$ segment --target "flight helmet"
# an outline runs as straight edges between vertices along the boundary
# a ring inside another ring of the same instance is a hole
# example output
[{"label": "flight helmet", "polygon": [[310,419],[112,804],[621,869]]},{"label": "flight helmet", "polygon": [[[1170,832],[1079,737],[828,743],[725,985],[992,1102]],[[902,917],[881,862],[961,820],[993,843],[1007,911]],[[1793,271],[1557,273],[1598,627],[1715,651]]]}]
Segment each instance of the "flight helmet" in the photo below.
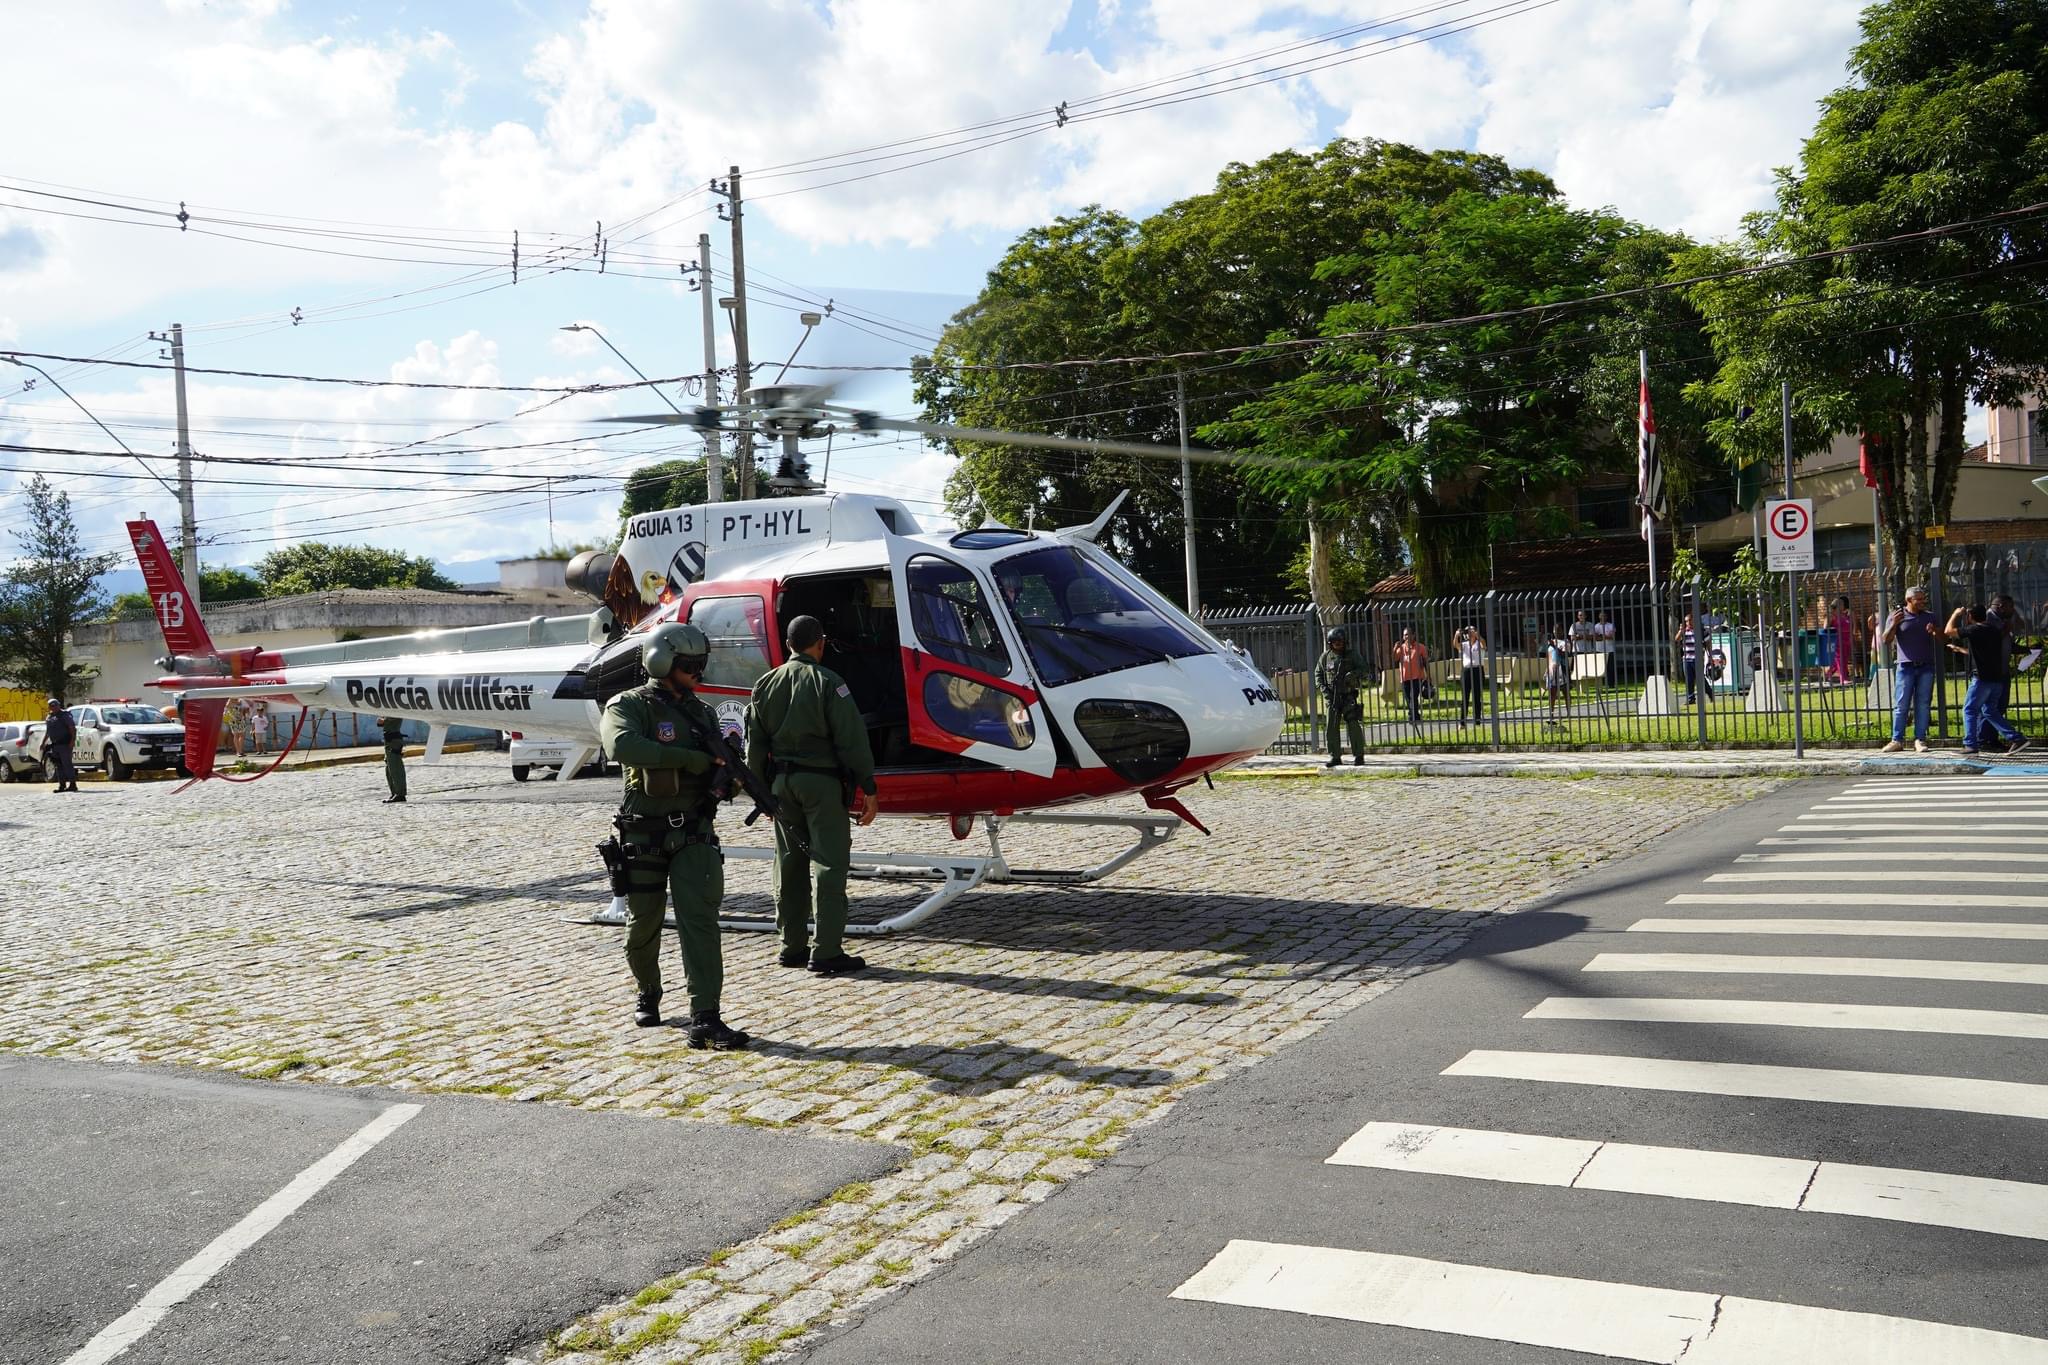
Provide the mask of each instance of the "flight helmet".
[{"label": "flight helmet", "polygon": [[678,663],[694,662],[698,667],[692,671],[700,672],[709,652],[709,640],[701,629],[690,624],[670,623],[658,627],[651,632],[642,647],[641,658],[648,677],[655,680],[664,679]]}]

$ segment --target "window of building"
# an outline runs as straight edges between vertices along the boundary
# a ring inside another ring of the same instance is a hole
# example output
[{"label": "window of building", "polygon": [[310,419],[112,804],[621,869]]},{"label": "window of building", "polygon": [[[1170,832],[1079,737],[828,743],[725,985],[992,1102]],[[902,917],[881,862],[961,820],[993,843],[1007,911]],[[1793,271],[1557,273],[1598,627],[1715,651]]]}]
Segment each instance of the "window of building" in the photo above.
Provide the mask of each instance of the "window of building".
[{"label": "window of building", "polygon": [[1820,570],[1867,569],[1873,567],[1870,528],[1852,526],[1815,530],[1815,569]]}]

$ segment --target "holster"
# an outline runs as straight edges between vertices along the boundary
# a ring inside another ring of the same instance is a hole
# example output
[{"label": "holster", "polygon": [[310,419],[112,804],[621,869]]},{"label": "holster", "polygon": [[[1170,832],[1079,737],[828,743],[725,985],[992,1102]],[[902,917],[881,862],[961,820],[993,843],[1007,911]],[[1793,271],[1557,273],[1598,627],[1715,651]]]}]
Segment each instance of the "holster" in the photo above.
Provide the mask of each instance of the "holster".
[{"label": "holster", "polygon": [[614,835],[599,843],[595,847],[605,866],[610,889],[615,897],[622,897],[628,894],[628,857],[618,837]]}]

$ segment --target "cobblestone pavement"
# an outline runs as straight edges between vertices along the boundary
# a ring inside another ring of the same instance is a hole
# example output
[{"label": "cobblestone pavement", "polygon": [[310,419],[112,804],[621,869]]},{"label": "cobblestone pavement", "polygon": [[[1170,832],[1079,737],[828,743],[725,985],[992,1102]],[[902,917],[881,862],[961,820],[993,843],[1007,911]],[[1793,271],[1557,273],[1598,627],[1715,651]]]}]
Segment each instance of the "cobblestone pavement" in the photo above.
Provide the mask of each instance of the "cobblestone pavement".
[{"label": "cobblestone pavement", "polygon": [[[1189,797],[1217,837],[1188,833],[1097,888],[986,888],[908,936],[860,945],[876,966],[863,976],[825,981],[776,967],[772,935],[727,936],[726,1017],[757,1036],[749,1053],[690,1053],[679,1030],[633,1030],[618,931],[565,923],[607,899],[591,846],[607,831],[615,781],[514,785],[496,754],[414,766],[409,804],[384,807],[378,770],[352,766],[287,775],[251,787],[90,784],[77,796],[0,786],[0,817],[12,880],[0,907],[0,1048],[42,1055],[216,1069],[254,1077],[498,1094],[508,1099],[848,1134],[903,1144],[904,1166],[579,1322],[544,1348],[571,1361],[755,1361],[904,1284],[1079,1176],[1192,1088],[1249,1065],[1427,967],[1492,918],[1601,862],[1775,785],[1771,780],[1418,778],[1237,781]],[[1016,865],[1083,865],[1112,839],[1019,828],[1005,835]],[[885,821],[857,838],[860,848],[932,849],[948,842],[937,825]],[[767,909],[765,864],[729,863],[729,910]],[[855,915],[908,905],[900,889],[861,888]]]}]

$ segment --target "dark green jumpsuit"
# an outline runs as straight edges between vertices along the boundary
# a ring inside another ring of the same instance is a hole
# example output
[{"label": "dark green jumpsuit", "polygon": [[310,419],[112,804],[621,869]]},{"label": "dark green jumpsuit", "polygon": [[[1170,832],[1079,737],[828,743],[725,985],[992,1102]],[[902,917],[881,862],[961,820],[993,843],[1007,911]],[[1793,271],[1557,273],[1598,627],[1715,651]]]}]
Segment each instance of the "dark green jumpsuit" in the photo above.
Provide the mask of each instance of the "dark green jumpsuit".
[{"label": "dark green jumpsuit", "polygon": [[403,758],[404,743],[402,718],[386,716],[379,721],[383,737],[385,774],[391,797],[402,799],[407,795],[407,781]]},{"label": "dark green jumpsuit", "polygon": [[[809,945],[814,963],[842,955],[852,825],[841,775],[866,794],[876,792],[872,754],[864,724],[848,688],[838,675],[806,655],[798,654],[755,682],[746,724],[748,766],[771,787],[783,810],[776,824],[775,896],[778,926],[785,950],[804,950],[815,914],[815,943]],[[801,836],[818,865],[814,906],[810,866],[788,838],[791,828]]]},{"label": "dark green jumpsuit", "polygon": [[1315,665],[1314,680],[1317,689],[1330,704],[1326,719],[1326,737],[1332,758],[1342,758],[1342,737],[1339,724],[1348,734],[1354,758],[1362,755],[1364,744],[1360,690],[1367,680],[1366,670],[1353,650],[1337,651],[1325,648]]},{"label": "dark green jumpsuit", "polygon": [[715,804],[709,790],[714,761],[688,724],[689,714],[715,728],[717,718],[692,692],[672,692],[654,682],[613,697],[599,727],[604,752],[624,769],[621,842],[629,858],[625,955],[641,995],[659,998],[662,993],[659,945],[664,918],[664,883],[674,908],[691,1012],[695,1014],[719,1011],[723,973],[718,911],[723,895],[723,860],[714,829]]}]

